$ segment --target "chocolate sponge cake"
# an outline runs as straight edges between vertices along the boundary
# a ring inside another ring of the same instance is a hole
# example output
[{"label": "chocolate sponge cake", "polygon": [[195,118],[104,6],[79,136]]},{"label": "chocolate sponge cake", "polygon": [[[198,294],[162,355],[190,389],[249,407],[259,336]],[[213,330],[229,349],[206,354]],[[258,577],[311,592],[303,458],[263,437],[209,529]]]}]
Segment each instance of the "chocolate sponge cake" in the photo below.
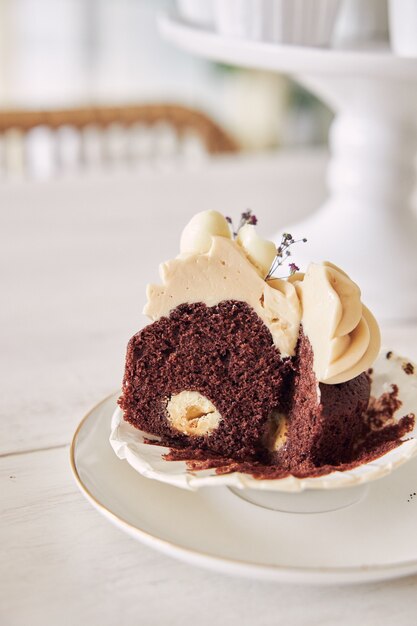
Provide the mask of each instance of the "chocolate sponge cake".
[{"label": "chocolate sponge cake", "polygon": [[333,385],[319,383],[317,391],[317,382],[313,369],[313,357],[311,345],[302,330],[297,351],[293,388],[286,420],[287,437],[284,445],[276,450],[275,461],[286,469],[300,471],[305,467],[342,464],[352,460],[355,450],[355,445],[362,437],[364,426],[363,416],[368,406],[370,395],[370,377],[364,372],[346,382]]},{"label": "chocolate sponge cake", "polygon": [[182,232],[180,256],[161,266],[162,285],[149,285],[145,312],[153,321],[132,337],[128,345],[122,395],[119,401],[125,420],[146,433],[158,436],[163,444],[184,452],[182,458],[196,458],[197,453],[244,463],[253,462],[294,474],[313,475],[317,468],[341,465],[352,462],[365,432],[365,415],[370,397],[370,379],[367,371],[378,354],[380,341],[378,327],[372,315],[361,302],[359,289],[342,270],[329,263],[311,264],[305,274],[296,273],[294,264],[290,265],[290,277],[283,279],[274,277],[274,270],[280,267],[294,241],[289,234],[284,235],[280,247],[256,235],[254,215],[244,213],[236,233],[219,213],[209,211],[195,216]]},{"label": "chocolate sponge cake", "polygon": [[[289,360],[283,360],[273,344],[270,332],[245,302],[223,301],[219,305],[208,307],[202,303],[180,305],[169,315],[145,328],[130,340],[127,355],[123,397],[121,403],[125,417],[132,424],[147,432],[159,435],[165,442],[209,449],[220,454],[242,459],[255,458],[262,454],[265,429],[269,417],[276,407],[281,407],[292,366]],[[175,411],[175,400],[181,401],[181,394],[189,393],[190,402],[179,415]],[[211,403],[206,414],[202,413],[201,398],[205,398]]]}]

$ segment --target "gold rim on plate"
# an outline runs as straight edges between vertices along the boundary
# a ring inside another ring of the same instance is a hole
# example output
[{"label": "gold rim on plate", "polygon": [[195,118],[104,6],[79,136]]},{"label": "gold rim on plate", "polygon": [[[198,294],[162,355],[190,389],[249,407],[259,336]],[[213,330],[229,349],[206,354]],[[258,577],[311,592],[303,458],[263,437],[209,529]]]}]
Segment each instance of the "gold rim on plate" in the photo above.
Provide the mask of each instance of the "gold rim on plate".
[{"label": "gold rim on plate", "polygon": [[[332,574],[336,575],[351,574],[359,574],[395,570],[399,570],[399,578],[401,575],[400,571],[404,569],[417,568],[417,559],[397,563],[368,565],[345,567],[313,567],[285,566],[262,564],[256,564],[252,562],[212,555],[202,551],[196,551],[171,542],[138,528],[118,516],[99,501],[95,497],[84,483],[79,475],[75,459],[75,451],[78,436],[83,426],[90,416],[100,407],[117,394],[117,392],[107,396],[91,408],[82,419],[76,429],[70,445],[70,463],[72,472],[79,489],[98,511],[108,518],[117,526],[122,526],[131,536],[139,538],[148,545],[155,547],[155,543],[163,553],[175,553],[184,560],[196,562],[202,559],[214,565],[221,562],[233,570],[244,567],[253,572],[274,572],[281,574],[307,574],[311,576],[315,574]],[[403,575],[412,575],[412,571]]]}]

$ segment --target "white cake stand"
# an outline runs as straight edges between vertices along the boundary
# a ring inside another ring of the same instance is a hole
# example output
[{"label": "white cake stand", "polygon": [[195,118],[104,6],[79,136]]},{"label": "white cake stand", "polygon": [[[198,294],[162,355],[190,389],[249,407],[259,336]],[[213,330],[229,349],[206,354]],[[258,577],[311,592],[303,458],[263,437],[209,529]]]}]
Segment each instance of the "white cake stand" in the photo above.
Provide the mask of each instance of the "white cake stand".
[{"label": "white cake stand", "polygon": [[[300,47],[228,38],[185,24],[174,16],[162,15],[159,24],[161,33],[165,38],[183,49],[210,59],[235,65],[288,73],[324,100],[336,112],[329,139],[331,155],[327,176],[330,195],[326,203],[305,221],[287,226],[293,236],[309,238],[309,244],[296,248],[296,263],[305,268],[309,261],[327,259],[339,265],[361,284],[364,299],[381,320],[409,320],[417,318],[417,221],[410,209],[415,180],[414,159],[416,148],[417,94],[417,59],[396,57],[387,49],[368,49],[340,50]],[[277,188],[277,213],[281,202]]]}]

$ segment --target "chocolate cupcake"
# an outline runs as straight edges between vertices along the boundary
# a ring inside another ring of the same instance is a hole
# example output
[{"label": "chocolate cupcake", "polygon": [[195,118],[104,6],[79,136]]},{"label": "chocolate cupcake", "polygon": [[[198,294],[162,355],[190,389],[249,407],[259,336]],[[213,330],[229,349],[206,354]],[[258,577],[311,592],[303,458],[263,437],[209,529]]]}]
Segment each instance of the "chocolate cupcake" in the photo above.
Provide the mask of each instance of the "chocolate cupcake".
[{"label": "chocolate cupcake", "polygon": [[227,219],[213,210],[196,215],[182,232],[180,256],[161,266],[162,284],[148,286],[146,312],[152,322],[133,336],[128,345],[122,396],[119,401],[125,420],[146,433],[158,436],[162,443],[182,452],[180,458],[215,457],[243,463],[252,463],[294,474],[313,475],[317,468],[347,464],[353,461],[365,434],[366,422],[364,418],[370,398],[370,380],[367,372],[379,352],[380,340],[378,325],[369,310],[362,304],[360,290],[342,270],[329,263],[311,264],[304,275],[291,263],[288,278],[275,278],[274,271],[282,269],[289,247],[295,243],[291,236],[285,233],[279,246],[260,238],[255,231],[256,220],[250,212],[244,213],[236,233]]}]

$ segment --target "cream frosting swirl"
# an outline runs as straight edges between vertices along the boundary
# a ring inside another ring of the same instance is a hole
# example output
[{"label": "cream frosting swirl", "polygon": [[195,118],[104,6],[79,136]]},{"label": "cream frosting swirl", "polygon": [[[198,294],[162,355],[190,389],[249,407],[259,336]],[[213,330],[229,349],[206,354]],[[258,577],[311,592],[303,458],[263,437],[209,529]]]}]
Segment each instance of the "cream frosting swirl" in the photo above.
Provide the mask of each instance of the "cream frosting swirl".
[{"label": "cream frosting swirl", "polygon": [[314,360],[314,371],[318,380],[327,384],[336,384],[350,380],[371,366],[380,351],[380,334],[377,322],[371,312],[362,304],[360,289],[343,270],[328,262],[317,264],[310,264],[304,276],[299,275],[293,280],[302,303],[302,326],[313,348]]},{"label": "cream frosting swirl", "polygon": [[273,260],[274,243],[258,237],[253,226],[243,228],[234,241],[226,219],[217,211],[208,211],[195,215],[184,230],[181,239],[181,255],[159,266],[163,285],[149,285],[147,291],[148,301],[143,312],[153,320],[166,316],[180,304],[202,302],[211,307],[225,300],[244,301],[256,312],[270,330],[274,343],[284,358],[295,354],[301,324],[312,346],[314,355],[313,369],[319,382],[335,384],[350,380],[371,366],[380,350],[380,335],[378,325],[370,311],[362,304],[360,289],[342,270],[330,263],[310,264],[305,274],[298,274],[287,280],[279,279],[263,280],[269,271],[268,263]]}]

